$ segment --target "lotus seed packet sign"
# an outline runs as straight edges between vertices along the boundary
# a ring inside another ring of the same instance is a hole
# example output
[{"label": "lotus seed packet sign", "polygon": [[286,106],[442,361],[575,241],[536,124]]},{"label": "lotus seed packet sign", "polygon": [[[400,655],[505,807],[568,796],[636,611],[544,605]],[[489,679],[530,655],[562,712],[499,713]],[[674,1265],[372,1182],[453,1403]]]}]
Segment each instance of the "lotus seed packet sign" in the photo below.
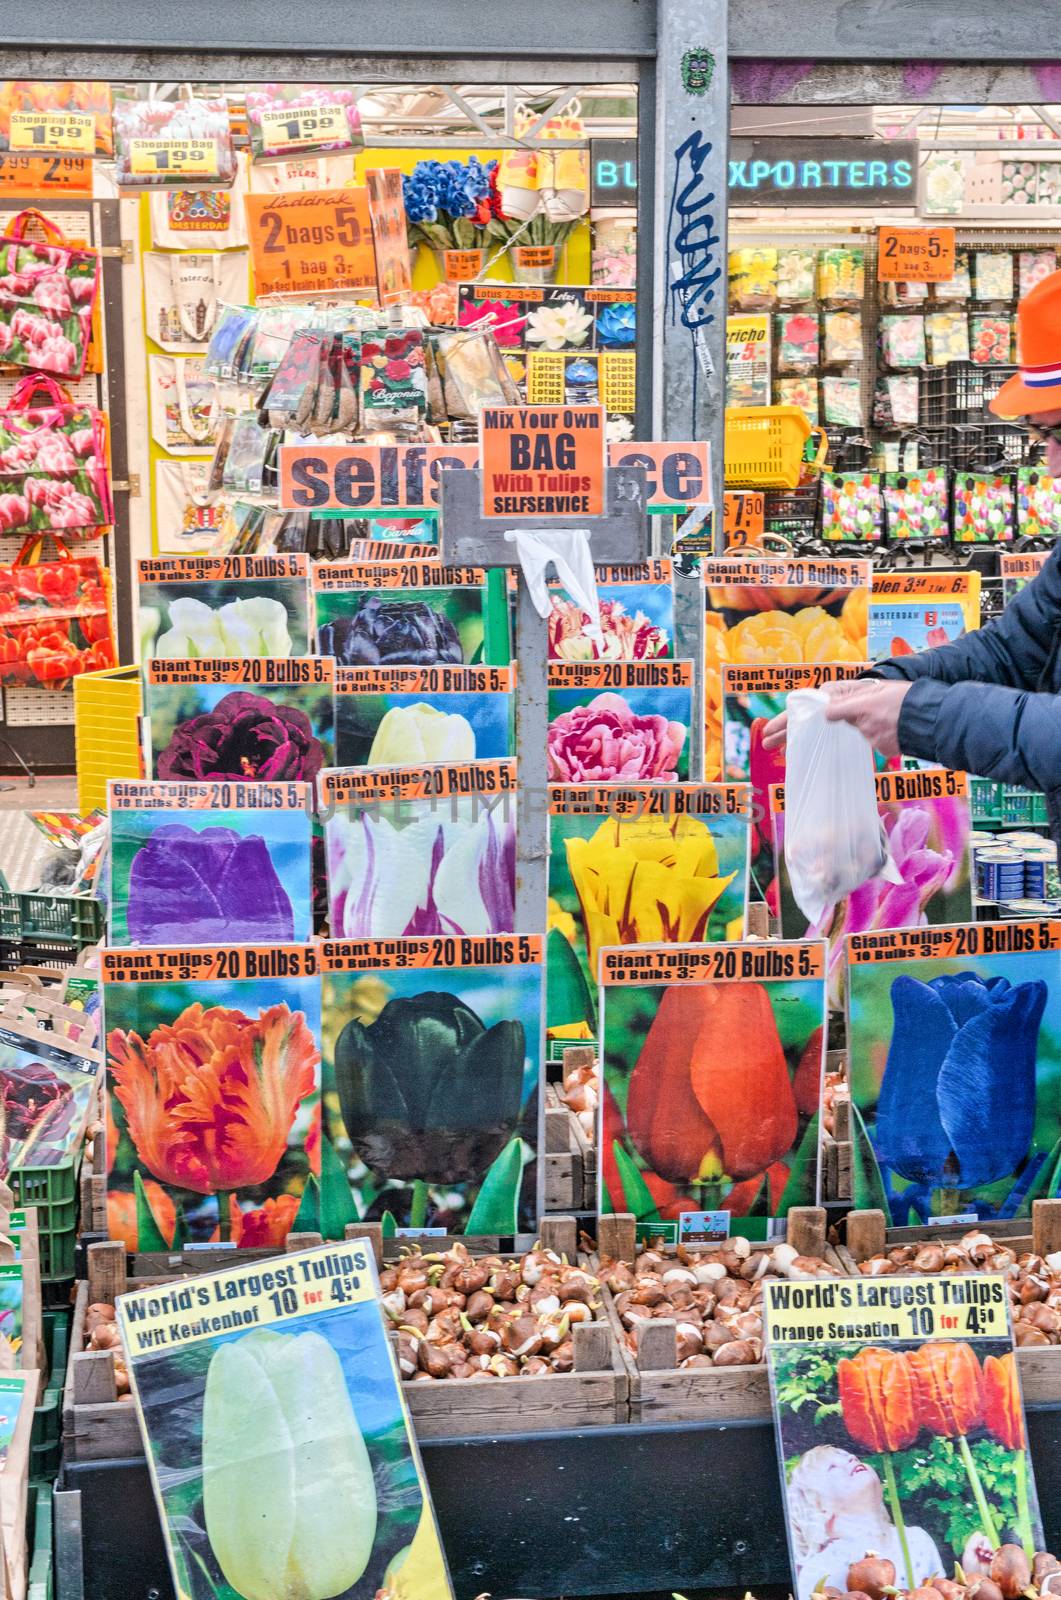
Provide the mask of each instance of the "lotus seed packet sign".
[{"label": "lotus seed packet sign", "polygon": [[540,1080],[542,1063],[543,977],[541,940],[536,936],[327,941],[322,952],[327,1081],[335,1084],[340,1124],[328,1130],[352,1188],[358,1218],[391,1219],[401,1228],[444,1227],[448,1233],[503,1235],[535,1231],[541,1206]]},{"label": "lotus seed packet sign", "polygon": [[612,783],[672,782],[688,779],[692,724],[693,666],[689,661],[658,660],[654,661],[551,662],[548,669],[547,777],[551,783]]},{"label": "lotus seed packet sign", "polygon": [[865,560],[838,560],[722,557],[701,562],[706,608],[704,643],[705,728],[704,780],[715,781],[722,771],[722,714],[720,673],[723,665],[804,665],[824,663],[864,663],[867,657],[867,620],[872,563]]},{"label": "lotus seed packet sign", "polygon": [[602,638],[597,640],[584,632],[591,619],[560,585],[550,585],[551,612],[548,620],[549,658],[556,661],[645,660],[674,656],[674,619],[673,566],[669,559],[657,558],[646,562],[626,565],[597,566],[594,571],[600,607]]},{"label": "lotus seed packet sign", "polygon": [[194,556],[151,558],[139,561],[139,624],[142,660],[155,656],[166,659],[284,657],[308,655],[311,645],[307,555],[294,553],[258,556]]},{"label": "lotus seed packet sign", "polygon": [[110,819],[108,942],[139,945],[298,942],[312,937],[311,864],[313,789],[306,783],[174,782],[112,781],[108,788]]},{"label": "lotus seed packet sign", "polygon": [[556,785],[550,789],[547,954],[547,1026],[550,1049],[596,1036],[596,977],[599,952],[604,946],[722,941],[743,936],[751,833],[750,792],[747,786],[654,785],[626,788],[619,785]]},{"label": "lotus seed packet sign", "polygon": [[474,935],[512,932],[515,916],[516,834],[516,762],[508,760],[410,768],[333,769],[323,773],[320,786],[327,864],[330,930],[334,938],[388,938],[423,934]]},{"label": "lotus seed packet sign", "polygon": [[153,778],[191,782],[262,781],[313,782],[321,770],[334,760],[334,663],[329,657],[296,657],[285,659],[147,661],[145,672],[145,726],[148,743],[147,769]]},{"label": "lotus seed packet sign", "polygon": [[783,938],[827,938],[829,942],[829,984],[831,1005],[843,1006],[846,935],[885,929],[947,924],[972,919],[972,880],[970,856],[971,817],[967,775],[934,768],[911,772],[896,771],[876,774],[877,810],[886,835],[890,867],[826,909],[817,923],[809,924],[793,898],[784,857],[785,786],[771,786],[770,801],[778,869],[780,930]]},{"label": "lotus seed packet sign", "polygon": [[6,1017],[0,1025],[0,1093],[4,1111],[0,1141],[0,1179],[5,1179],[19,1167],[54,1167],[63,1163],[79,1147],[102,1073],[103,1061],[99,1053],[86,1046]]},{"label": "lotus seed packet sign", "polygon": [[421,765],[508,757],[514,753],[513,707],[514,667],[469,666],[338,667],[336,682],[336,761],[341,766]]},{"label": "lotus seed packet sign", "polygon": [[917,571],[878,574],[874,576],[869,613],[869,656],[875,661],[919,652],[952,642],[980,626],[980,573],[972,571],[959,573]]},{"label": "lotus seed packet sign", "polygon": [[602,1213],[632,1211],[644,1233],[677,1241],[684,1215],[708,1211],[729,1213],[729,1232],[756,1239],[772,1237],[791,1206],[815,1205],[819,1191],[819,1111],[826,1039],[826,946],[820,941],[793,943],[756,942],[604,949],[599,956],[601,1048],[603,1079],[598,1146],[599,1207]]},{"label": "lotus seed packet sign", "polygon": [[808,1283],[764,1282],[766,1346],[795,1600],[807,1600],[824,1586],[847,1584],[850,1566],[871,1557],[865,1580],[910,1591],[961,1565],[971,1568],[981,1549],[1013,1542],[1030,1553],[1043,1547],[1043,1536],[1029,1452],[1005,1280],[1001,1274],[973,1273],[939,1276],[824,1278]]},{"label": "lotus seed packet sign", "polygon": [[117,1304],[131,1383],[178,1600],[221,1600],[235,1597],[342,1596],[346,1600],[454,1600],[429,1496],[384,1323],[372,1253],[363,1241],[348,1241],[123,1295]]},{"label": "lotus seed packet sign", "polygon": [[320,987],[316,946],[303,944],[243,945],[192,948],[104,949],[101,962],[108,1082],[108,1220],[111,1236],[133,1241],[128,1248],[162,1251],[190,1242],[280,1249],[295,1224],[308,1176],[320,1170]]},{"label": "lotus seed packet sign", "polygon": [[1043,920],[912,928],[851,935],[847,941],[847,1032],[853,1117],[853,1205],[885,1209],[894,1224],[942,1222],[972,1211],[983,1221],[1030,1216],[1033,1200],[1061,1194],[1061,922]]},{"label": "lotus seed packet sign", "polygon": [[425,666],[475,664],[484,658],[485,572],[475,567],[447,566],[430,559],[373,563],[343,561],[314,564],[313,593],[319,651],[343,666]]}]

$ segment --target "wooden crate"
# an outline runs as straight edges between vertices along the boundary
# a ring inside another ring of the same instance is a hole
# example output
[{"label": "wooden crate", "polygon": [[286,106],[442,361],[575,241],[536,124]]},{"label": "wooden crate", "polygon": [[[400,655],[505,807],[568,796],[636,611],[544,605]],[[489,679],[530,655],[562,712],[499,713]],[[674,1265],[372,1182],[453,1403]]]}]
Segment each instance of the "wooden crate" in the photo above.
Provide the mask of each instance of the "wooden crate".
[{"label": "wooden crate", "polygon": [[[609,1290],[602,1290],[619,1349],[627,1368],[630,1392],[630,1421],[648,1423],[739,1419],[765,1416],[770,1414],[769,1382],[765,1362],[742,1366],[679,1368],[676,1359],[676,1321],[664,1317],[646,1321],[636,1354],[627,1349],[625,1333]],[[794,1208],[788,1215],[788,1239],[800,1254],[823,1260],[842,1276],[845,1270],[826,1240],[826,1215],[820,1208]],[[634,1262],[634,1216],[622,1214],[601,1219],[599,1243],[603,1257]]]},{"label": "wooden crate", "polygon": [[[899,1244],[952,1243],[974,1227],[1018,1253],[1031,1252],[1045,1257],[1061,1249],[1061,1200],[1041,1200],[1033,1202],[1031,1232],[1027,1220],[971,1225],[946,1234],[937,1227],[889,1228],[884,1213],[878,1210],[856,1211],[849,1213],[846,1224],[846,1243],[837,1246],[836,1253],[845,1271],[858,1275],[860,1263]],[[1016,1351],[1024,1403],[1043,1403],[1061,1401],[1061,1346],[1024,1346]]]},{"label": "wooden crate", "polygon": [[[582,1428],[627,1420],[629,1377],[605,1313],[594,1322],[574,1328],[575,1371],[536,1378],[483,1378],[403,1384],[403,1391],[416,1431],[420,1437],[475,1437],[531,1429]],[[142,1455],[142,1443],[133,1402],[117,1398],[112,1352],[86,1352],[84,1327],[86,1306],[98,1300],[111,1301],[129,1285],[124,1248],[119,1242],[89,1246],[89,1282],[79,1284],[71,1335],[71,1357],[63,1403],[63,1444],[70,1460],[125,1458]],[[577,1253],[577,1225],[573,1215],[542,1220],[542,1243],[574,1260]],[[174,1282],[176,1257],[137,1257],[135,1287]],[[388,1240],[385,1256],[380,1224],[351,1225],[346,1235],[370,1240],[378,1263],[397,1258],[409,1240]],[[183,1265],[184,1276],[233,1265],[232,1252],[197,1252]],[[319,1234],[292,1234],[287,1248],[304,1248],[321,1242]],[[496,1253],[496,1240],[475,1239],[485,1253]],[[430,1238],[423,1241],[430,1251],[454,1242]],[[170,1268],[161,1275],[146,1270],[154,1260]],[[240,1252],[241,1261],[276,1252]]]},{"label": "wooden crate", "polygon": [[821,1139],[821,1170],[822,1198],[827,1201],[850,1201],[852,1193],[852,1162],[850,1132],[850,1102],[837,1100],[833,1108],[834,1128],[832,1134],[823,1128]]},{"label": "wooden crate", "polygon": [[545,1090],[545,1152],[543,1160],[545,1177],[545,1213],[567,1213],[573,1211],[596,1210],[596,1154],[575,1115],[562,1101],[555,1086],[549,1083]]}]

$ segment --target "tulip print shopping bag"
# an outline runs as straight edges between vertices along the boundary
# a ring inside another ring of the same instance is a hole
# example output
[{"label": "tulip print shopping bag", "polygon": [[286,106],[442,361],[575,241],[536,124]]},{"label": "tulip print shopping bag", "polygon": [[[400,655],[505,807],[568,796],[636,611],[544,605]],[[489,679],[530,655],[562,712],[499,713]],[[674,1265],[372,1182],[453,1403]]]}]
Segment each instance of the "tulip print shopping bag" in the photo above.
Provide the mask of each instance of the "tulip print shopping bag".
[{"label": "tulip print shopping bag", "polygon": [[[114,522],[110,477],[107,423],[104,413],[93,406],[74,403],[67,392],[53,380],[34,373],[22,379],[6,409],[0,413],[0,534],[37,534],[57,530],[68,536],[91,537]],[[48,403],[40,404],[42,394]]]},{"label": "tulip print shopping bag", "polygon": [[[95,250],[67,245],[61,231],[34,209],[20,212],[0,240],[0,360],[66,378],[82,376],[90,339],[93,309],[98,291],[100,258]],[[45,232],[47,243],[38,243],[25,237],[26,225],[32,220]]]},{"label": "tulip print shopping bag", "polygon": [[55,539],[60,559],[48,561],[37,560],[43,540],[30,536],[11,565],[0,566],[0,686],[64,688],[73,676],[117,665],[110,602],[110,576],[97,556],[73,557],[60,539]]}]

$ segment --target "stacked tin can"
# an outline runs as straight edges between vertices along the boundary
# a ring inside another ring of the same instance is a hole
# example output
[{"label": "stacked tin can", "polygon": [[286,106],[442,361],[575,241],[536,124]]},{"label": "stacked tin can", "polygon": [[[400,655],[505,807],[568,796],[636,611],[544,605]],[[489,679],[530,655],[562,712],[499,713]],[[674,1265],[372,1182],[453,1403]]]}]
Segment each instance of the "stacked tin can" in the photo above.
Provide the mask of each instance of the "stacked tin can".
[{"label": "stacked tin can", "polygon": [[1056,845],[1038,834],[1014,832],[1001,836],[1001,840],[983,833],[971,835],[978,899],[1003,905],[1008,913],[1029,918],[1061,914],[1061,900],[1050,897],[1049,889],[1056,889]]}]

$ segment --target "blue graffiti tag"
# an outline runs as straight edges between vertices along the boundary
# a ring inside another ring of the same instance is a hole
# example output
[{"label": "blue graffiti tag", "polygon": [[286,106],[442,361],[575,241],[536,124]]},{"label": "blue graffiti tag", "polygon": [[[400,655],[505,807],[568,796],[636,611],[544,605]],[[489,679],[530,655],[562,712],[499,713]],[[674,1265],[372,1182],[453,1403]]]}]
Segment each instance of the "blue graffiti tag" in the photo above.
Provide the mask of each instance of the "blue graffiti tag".
[{"label": "blue graffiti tag", "polygon": [[705,181],[700,171],[714,146],[695,130],[674,152],[674,172],[667,237],[667,259],[671,256],[673,226],[676,218],[681,224],[673,239],[673,249],[677,254],[682,271],[673,278],[670,287],[672,320],[679,309],[682,325],[693,332],[715,321],[715,311],[707,309],[715,299],[714,286],[723,274],[713,250],[721,243],[710,208],[716,200],[714,192],[700,193]]}]

